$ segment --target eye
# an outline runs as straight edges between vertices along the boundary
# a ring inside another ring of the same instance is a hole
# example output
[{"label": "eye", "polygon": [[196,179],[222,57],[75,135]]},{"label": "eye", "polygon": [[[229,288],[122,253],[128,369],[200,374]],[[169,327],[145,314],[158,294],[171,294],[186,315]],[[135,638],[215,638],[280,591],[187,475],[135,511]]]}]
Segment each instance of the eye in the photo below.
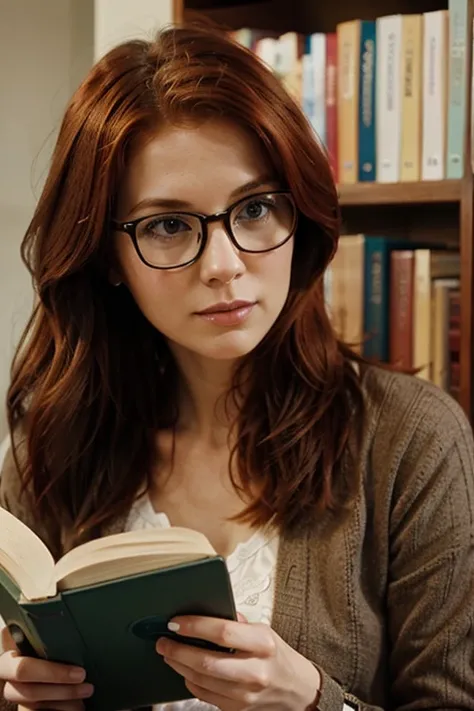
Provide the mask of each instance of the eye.
[{"label": "eye", "polygon": [[261,199],[254,199],[244,204],[239,210],[237,217],[238,220],[259,220],[267,216],[271,206],[268,202]]},{"label": "eye", "polygon": [[140,224],[140,237],[144,238],[165,240],[174,238],[178,236],[181,237],[188,233],[193,231],[192,226],[185,221],[181,216],[167,215],[165,216],[158,216],[148,221],[145,221]]}]

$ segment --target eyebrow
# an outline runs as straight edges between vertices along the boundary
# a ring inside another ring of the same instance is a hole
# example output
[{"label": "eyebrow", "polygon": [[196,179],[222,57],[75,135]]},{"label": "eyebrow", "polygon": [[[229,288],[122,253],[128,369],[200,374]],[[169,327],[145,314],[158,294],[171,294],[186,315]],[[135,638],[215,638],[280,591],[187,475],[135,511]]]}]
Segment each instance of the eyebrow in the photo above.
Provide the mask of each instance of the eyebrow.
[{"label": "eyebrow", "polygon": [[[140,210],[148,208],[167,207],[165,208],[184,210],[193,210],[193,205],[189,202],[177,199],[151,197],[153,198],[146,198],[137,203],[128,213],[130,216]],[[230,195],[230,200],[237,199],[247,193],[264,187],[270,185],[277,185],[279,181],[273,176],[262,176],[249,182],[233,190]]]}]

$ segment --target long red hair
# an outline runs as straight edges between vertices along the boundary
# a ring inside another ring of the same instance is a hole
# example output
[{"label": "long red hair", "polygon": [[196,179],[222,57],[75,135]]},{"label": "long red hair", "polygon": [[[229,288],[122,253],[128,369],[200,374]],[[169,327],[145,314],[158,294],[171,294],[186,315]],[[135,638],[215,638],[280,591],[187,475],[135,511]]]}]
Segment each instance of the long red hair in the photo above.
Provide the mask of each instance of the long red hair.
[{"label": "long red hair", "polygon": [[8,398],[9,423],[14,443],[18,429],[26,436],[26,457],[17,456],[17,465],[38,517],[47,523],[59,549],[60,531],[69,531],[71,545],[95,535],[99,527],[125,513],[153,467],[157,455],[154,444],[156,429],[173,426],[177,416],[175,397],[177,374],[164,338],[144,318],[126,288],[114,289],[107,279],[112,257],[110,229],[117,192],[133,142],[163,123],[225,115],[258,136],[284,186],[290,188],[299,211],[290,293],[282,314],[261,344],[245,359],[235,378],[233,393],[246,380],[237,426],[238,438],[233,455],[244,490],[260,492],[242,516],[258,525],[274,518],[283,531],[310,524],[320,512],[344,505],[353,489],[355,476],[343,465],[364,404],[351,352],[335,338],[323,303],[321,278],[336,248],[340,225],[336,190],[328,161],[303,113],[268,69],[251,53],[217,31],[190,27],[162,30],[153,42],[130,41],[115,48],[96,64],[72,98],[65,114],[46,183],[21,249],[32,275],[39,299],[16,355]]}]

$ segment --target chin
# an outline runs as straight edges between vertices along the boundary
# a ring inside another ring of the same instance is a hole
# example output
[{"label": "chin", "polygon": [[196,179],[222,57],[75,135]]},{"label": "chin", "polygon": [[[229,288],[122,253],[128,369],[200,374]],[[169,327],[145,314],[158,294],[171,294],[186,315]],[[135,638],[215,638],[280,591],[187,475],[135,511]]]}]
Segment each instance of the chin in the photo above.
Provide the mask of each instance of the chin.
[{"label": "chin", "polygon": [[187,347],[203,357],[215,360],[234,360],[242,358],[250,353],[256,348],[266,334],[252,334],[247,331],[233,331],[214,338],[207,339],[205,343],[195,344]]}]

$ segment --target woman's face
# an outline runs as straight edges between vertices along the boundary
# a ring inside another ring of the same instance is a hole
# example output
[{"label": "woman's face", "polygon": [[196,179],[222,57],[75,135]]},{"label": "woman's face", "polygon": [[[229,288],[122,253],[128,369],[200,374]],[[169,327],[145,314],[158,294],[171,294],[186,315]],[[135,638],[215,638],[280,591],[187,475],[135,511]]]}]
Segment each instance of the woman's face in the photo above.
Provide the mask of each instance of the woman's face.
[{"label": "woman's face", "polygon": [[[190,265],[166,271],[151,268],[141,261],[129,236],[117,230],[115,236],[120,278],[149,322],[165,336],[176,355],[183,351],[208,359],[238,359],[253,350],[269,331],[283,308],[289,291],[293,246],[293,237],[276,250],[255,254],[240,251],[230,240],[221,219],[208,224],[208,241],[199,260]],[[178,217],[180,212],[193,212],[208,215],[220,212],[240,199],[280,188],[257,140],[235,125],[221,120],[211,120],[197,127],[168,127],[159,131],[132,154],[119,197],[117,221],[123,222],[167,213],[166,219],[156,218],[141,224],[140,241],[143,256],[162,264],[184,259],[194,253],[200,242],[199,223]],[[264,238],[265,245],[273,236],[272,202],[243,202],[233,215],[235,231],[242,239]]]}]

